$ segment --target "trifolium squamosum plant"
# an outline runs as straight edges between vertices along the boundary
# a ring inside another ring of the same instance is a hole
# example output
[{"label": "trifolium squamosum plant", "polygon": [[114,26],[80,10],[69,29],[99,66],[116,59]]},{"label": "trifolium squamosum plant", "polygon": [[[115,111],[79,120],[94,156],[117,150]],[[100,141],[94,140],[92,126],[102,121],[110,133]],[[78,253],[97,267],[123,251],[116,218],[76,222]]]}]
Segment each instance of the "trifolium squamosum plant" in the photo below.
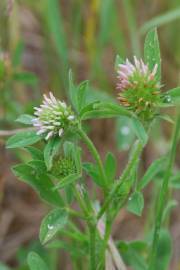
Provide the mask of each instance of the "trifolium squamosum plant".
[{"label": "trifolium squamosum plant", "polygon": [[[7,148],[21,148],[28,152],[31,157],[29,161],[13,166],[13,171],[15,175],[35,189],[44,202],[52,206],[49,212],[43,219],[40,228],[39,237],[41,244],[48,249],[52,246],[57,249],[66,246],[72,260],[77,269],[103,270],[118,269],[124,270],[128,267],[137,270],[137,260],[144,266],[140,269],[153,270],[158,269],[159,257],[159,249],[162,242],[170,238],[169,231],[164,226],[165,219],[168,215],[166,208],[168,204],[168,194],[172,176],[175,174],[173,167],[178,139],[180,121],[179,114],[176,120],[163,113],[165,107],[177,107],[180,100],[180,91],[179,87],[164,92],[161,80],[161,62],[157,31],[153,29],[146,36],[144,48],[144,56],[140,58],[135,56],[130,59],[122,59],[118,56],[115,62],[117,78],[114,82],[114,95],[116,99],[88,101],[89,82],[85,81],[78,85],[74,84],[72,77],[72,72],[69,72],[69,101],[65,102],[54,96],[52,92],[44,94],[42,105],[35,107],[34,115],[22,115],[16,120],[23,124],[30,125],[27,131],[19,132],[7,140]],[[131,122],[132,127],[126,127],[122,130],[124,136],[128,136],[130,132],[135,132],[135,138],[129,150],[129,159],[123,171],[118,176],[117,161],[113,153],[108,152],[106,157],[102,157],[93,142],[89,137],[85,127],[89,119],[114,118],[125,117]],[[144,189],[154,179],[158,179],[159,189],[156,200],[156,209],[150,224],[151,230],[149,235],[133,242],[124,241],[112,238],[112,229],[118,215],[125,209],[140,219],[144,208]],[[166,155],[154,160],[144,173],[139,173],[142,152],[148,142],[152,130],[156,122],[161,120],[170,121],[174,128],[170,148]],[[87,161],[83,151],[85,146],[88,150],[92,157],[92,162]],[[166,258],[166,267],[168,267],[170,256],[169,253]],[[89,189],[88,181],[92,182],[93,192]],[[72,248],[76,246],[76,256],[73,255]],[[77,220],[81,219],[81,227]]]}]

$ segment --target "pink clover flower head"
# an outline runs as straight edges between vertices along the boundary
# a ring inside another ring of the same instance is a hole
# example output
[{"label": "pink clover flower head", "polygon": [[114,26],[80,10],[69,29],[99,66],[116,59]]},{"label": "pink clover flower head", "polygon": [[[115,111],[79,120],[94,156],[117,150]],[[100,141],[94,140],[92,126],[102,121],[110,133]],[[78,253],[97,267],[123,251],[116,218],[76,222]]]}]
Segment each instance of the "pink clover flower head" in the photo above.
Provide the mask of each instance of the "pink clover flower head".
[{"label": "pink clover flower head", "polygon": [[117,89],[122,90],[124,90],[128,88],[136,86],[138,84],[138,80],[143,81],[148,83],[150,81],[155,80],[156,73],[157,73],[158,66],[156,63],[152,71],[149,70],[148,65],[145,64],[142,59],[138,60],[136,56],[134,56],[134,64],[132,64],[127,58],[126,61],[124,64],[119,64],[119,68],[117,72],[118,74],[117,79],[118,77]]},{"label": "pink clover flower head", "polygon": [[156,109],[161,100],[160,88],[161,88],[160,82],[157,80],[157,76],[158,66],[156,63],[151,71],[148,66],[148,65],[144,63],[142,59],[138,60],[136,56],[134,56],[134,63],[131,63],[127,58],[124,64],[119,64],[118,72],[117,70],[118,76],[117,89],[120,90],[118,94],[118,98],[121,104],[133,112],[144,121],[148,121],[153,119],[156,114]]}]

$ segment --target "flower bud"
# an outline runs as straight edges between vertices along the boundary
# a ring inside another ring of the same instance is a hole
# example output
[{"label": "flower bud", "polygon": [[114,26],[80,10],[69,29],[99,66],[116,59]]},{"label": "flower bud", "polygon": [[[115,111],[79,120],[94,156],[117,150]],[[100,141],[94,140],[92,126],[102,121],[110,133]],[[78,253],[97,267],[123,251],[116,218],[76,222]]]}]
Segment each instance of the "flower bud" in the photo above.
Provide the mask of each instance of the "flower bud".
[{"label": "flower bud", "polygon": [[68,157],[69,158],[65,157],[60,157],[59,159],[55,160],[51,171],[53,175],[54,175],[60,178],[63,178],[71,174],[73,174],[77,172],[74,160],[72,160],[72,159]]}]

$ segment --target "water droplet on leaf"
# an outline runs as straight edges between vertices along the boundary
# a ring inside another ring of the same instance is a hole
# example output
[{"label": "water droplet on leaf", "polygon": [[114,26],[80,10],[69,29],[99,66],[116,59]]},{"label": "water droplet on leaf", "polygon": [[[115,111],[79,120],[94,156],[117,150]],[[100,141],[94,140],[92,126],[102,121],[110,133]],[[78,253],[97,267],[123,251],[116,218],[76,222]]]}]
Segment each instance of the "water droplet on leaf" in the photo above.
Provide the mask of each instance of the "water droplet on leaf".
[{"label": "water droplet on leaf", "polygon": [[124,135],[128,135],[130,131],[129,127],[127,126],[123,126],[121,129],[121,133]]},{"label": "water droplet on leaf", "polygon": [[172,99],[171,100],[171,96],[167,95],[168,96],[165,96],[164,100],[166,101],[164,102],[171,103]]},{"label": "water droplet on leaf", "polygon": [[48,225],[48,229],[51,230],[52,230],[54,226],[49,224]]}]

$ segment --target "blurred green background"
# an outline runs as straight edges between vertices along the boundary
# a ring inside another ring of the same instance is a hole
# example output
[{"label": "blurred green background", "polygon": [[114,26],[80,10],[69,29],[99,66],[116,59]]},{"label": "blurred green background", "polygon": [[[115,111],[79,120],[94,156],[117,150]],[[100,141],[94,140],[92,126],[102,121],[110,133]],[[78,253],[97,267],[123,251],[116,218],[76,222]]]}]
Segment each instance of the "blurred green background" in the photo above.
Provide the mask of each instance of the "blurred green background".
[{"label": "blurred green background", "polygon": [[[36,1],[30,0],[0,0],[0,130],[6,130],[19,127],[15,120],[21,113],[33,113],[33,108],[41,99],[42,93],[51,91],[60,98],[67,100],[68,78],[68,70],[72,69],[76,83],[84,80],[90,80],[89,99],[108,99],[117,96],[116,83],[116,73],[114,69],[115,58],[118,53],[122,59],[128,57],[132,59],[133,55],[143,56],[143,44],[145,35],[150,28],[157,27],[159,36],[162,56],[162,82],[165,90],[176,86],[180,81],[180,4],[179,0],[101,0],[40,0]],[[10,171],[10,166],[17,158],[21,159],[26,158],[17,151],[12,154],[6,152],[3,138],[0,138],[0,184],[1,202],[0,251],[0,260],[12,266],[23,265],[26,247],[33,245],[32,239],[36,239],[41,218],[46,210],[30,189],[14,179]],[[103,156],[108,149],[115,151],[120,163],[119,170],[126,161],[126,151],[120,154],[118,149],[127,150],[129,145],[132,141],[133,136],[132,131],[124,135],[122,127],[129,124],[126,119],[119,119],[115,122],[110,120],[102,120],[99,125],[92,120],[91,134]],[[144,169],[153,158],[166,151],[171,129],[171,124],[164,124],[153,132],[152,141],[145,152],[143,157]],[[171,269],[180,269],[179,252],[180,248],[178,241],[180,237],[178,230],[179,222],[178,215],[174,213],[172,225],[172,231],[174,239],[174,255]],[[141,231],[142,224],[138,221],[133,219],[134,225],[126,228],[131,231],[130,236],[137,237]],[[68,262],[68,257],[63,260],[64,269],[72,269]],[[129,221],[129,217],[120,218],[121,224],[125,224],[125,220]],[[119,237],[119,230],[117,225],[114,234]],[[54,253],[50,255],[50,260],[55,264],[53,259]],[[175,114],[171,109],[170,114]],[[22,267],[16,269],[27,269]],[[149,197],[147,192],[147,202]]]}]

